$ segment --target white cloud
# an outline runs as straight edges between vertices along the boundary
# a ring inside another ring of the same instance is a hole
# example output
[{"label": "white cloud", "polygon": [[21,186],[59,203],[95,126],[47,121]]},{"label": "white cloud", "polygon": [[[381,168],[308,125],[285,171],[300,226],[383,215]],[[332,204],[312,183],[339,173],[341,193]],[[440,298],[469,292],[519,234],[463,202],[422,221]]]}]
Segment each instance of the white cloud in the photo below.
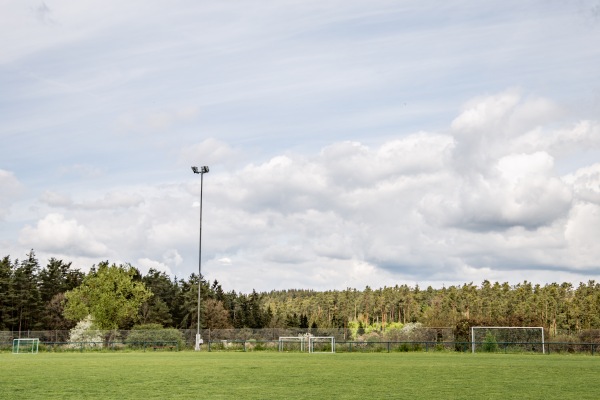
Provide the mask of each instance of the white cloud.
[{"label": "white cloud", "polygon": [[178,266],[182,263],[183,259],[182,257],[177,250],[178,249],[168,249],[163,255],[163,262],[169,265]]},{"label": "white cloud", "polygon": [[143,274],[147,274],[150,269],[153,269],[157,271],[166,273],[171,275],[171,269],[165,264],[161,262],[147,258],[142,258],[137,260],[137,264],[135,266],[139,268]]},{"label": "white cloud", "polygon": [[[218,168],[205,177],[203,213],[203,274],[237,289],[288,287],[339,287],[343,284],[390,284],[398,280],[406,282],[459,282],[487,276],[507,280],[507,274],[523,275],[525,270],[537,271],[548,268],[571,277],[597,266],[595,245],[600,168],[596,163],[563,177],[556,170],[556,156],[550,153],[552,140],[531,136],[528,130],[512,133],[492,147],[481,146],[481,140],[495,140],[486,119],[503,120],[496,111],[488,116],[484,111],[469,132],[450,130],[448,134],[422,132],[368,146],[359,142],[333,142],[311,156],[288,152],[258,163],[227,171]],[[184,277],[197,270],[198,210],[188,205],[198,201],[199,187],[197,177],[190,174],[184,183],[114,189],[75,201],[67,195],[46,191],[40,199],[48,206],[64,208],[64,214],[44,214],[35,227],[28,226],[21,231],[20,243],[38,249],[90,257],[117,254],[120,259],[135,260],[142,269],[154,268]],[[197,149],[198,154],[214,155],[213,162],[231,149],[225,142],[206,140]],[[528,102],[511,97],[510,114],[527,120]],[[470,150],[483,153],[484,164],[470,165],[459,157],[470,159],[481,156],[467,153],[461,142],[479,143]],[[543,126],[550,138],[565,137],[563,127]],[[527,134],[529,152],[517,151]],[[471,110],[485,109],[473,102]],[[481,98],[486,107],[493,100]]]},{"label": "white cloud", "polygon": [[227,257],[224,257],[217,259],[217,263],[218,262],[223,265],[227,266],[232,265],[232,261],[231,258]]},{"label": "white cloud", "polygon": [[600,163],[598,163],[588,167],[582,168],[571,174],[564,177],[565,182],[572,186],[576,197],[579,200],[600,205]]},{"label": "white cloud", "polygon": [[568,243],[569,255],[571,256],[568,261],[577,267],[598,268],[598,259],[600,259],[600,249],[597,242],[597,238],[600,237],[600,205],[596,204],[585,203],[576,205],[573,209],[565,230],[565,236]]},{"label": "white cloud", "polygon": [[64,215],[53,213],[47,215],[42,219],[33,227],[28,225],[21,230],[19,237],[19,242],[24,245],[32,248],[56,253],[82,255],[90,257],[106,257],[112,254],[104,244],[96,239],[91,231],[86,227],[80,224],[74,219],[67,219]]}]

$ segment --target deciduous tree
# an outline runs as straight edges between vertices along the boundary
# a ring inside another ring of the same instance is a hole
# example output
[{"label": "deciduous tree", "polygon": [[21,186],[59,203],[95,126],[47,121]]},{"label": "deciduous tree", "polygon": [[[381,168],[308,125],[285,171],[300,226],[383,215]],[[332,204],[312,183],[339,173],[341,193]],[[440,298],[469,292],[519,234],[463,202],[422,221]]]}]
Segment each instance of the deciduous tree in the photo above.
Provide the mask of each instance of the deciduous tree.
[{"label": "deciduous tree", "polygon": [[114,264],[110,266],[105,262],[100,264],[95,272],[87,275],[81,285],[65,294],[66,302],[64,313],[67,318],[73,320],[83,320],[87,315],[91,315],[97,327],[101,329],[117,329],[121,323],[129,319],[135,319],[141,304],[151,296],[151,292],[146,288],[142,282],[133,279],[137,272],[134,267]]}]

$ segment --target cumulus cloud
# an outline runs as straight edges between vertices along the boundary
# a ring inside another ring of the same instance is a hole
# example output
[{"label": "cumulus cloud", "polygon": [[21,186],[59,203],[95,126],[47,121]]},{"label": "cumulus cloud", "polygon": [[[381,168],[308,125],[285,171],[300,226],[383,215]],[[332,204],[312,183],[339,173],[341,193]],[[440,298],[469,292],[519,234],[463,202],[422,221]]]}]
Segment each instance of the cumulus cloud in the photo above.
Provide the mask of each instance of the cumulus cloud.
[{"label": "cumulus cloud", "polygon": [[82,255],[92,257],[105,257],[110,254],[108,248],[101,242],[96,239],[91,231],[86,227],[80,224],[74,219],[69,219],[62,215],[55,213],[51,213],[46,216],[37,223],[36,226],[27,226],[21,230],[19,238],[20,243],[33,248],[56,253]]},{"label": "cumulus cloud", "polygon": [[[286,153],[227,171],[218,169],[205,177],[203,228],[203,274],[237,290],[306,287],[324,288],[391,284],[399,282],[461,282],[480,279],[543,278],[544,274],[557,273],[572,278],[597,268],[599,254],[594,241],[600,234],[600,164],[592,164],[562,177],[556,165],[561,161],[561,152],[555,151],[563,142],[581,150],[595,140],[597,121],[543,125],[541,116],[555,107],[550,101],[525,96],[514,90],[472,101],[445,133],[419,132],[373,145],[350,140],[331,143],[313,154]],[[117,253],[121,259],[134,260],[143,269],[153,268],[183,277],[197,271],[198,239],[198,209],[190,206],[199,198],[199,181],[191,174],[185,182],[114,190],[74,202],[69,196],[46,191],[41,199],[45,205],[64,208],[64,214],[51,213],[21,231],[21,242],[33,248],[82,254],[94,257]],[[212,163],[230,154],[231,148],[223,142],[208,139],[188,154],[201,154]]]},{"label": "cumulus cloud", "polygon": [[571,186],[577,199],[581,201],[600,205],[600,163],[598,163],[587,167],[579,169],[574,173],[564,177],[565,182]]},{"label": "cumulus cloud", "polygon": [[597,260],[600,258],[600,250],[596,239],[600,236],[600,205],[587,203],[583,203],[575,206],[571,213],[571,217],[566,226],[565,233],[565,237],[567,241],[570,258],[568,261],[577,267],[590,268],[598,269],[600,266]]},{"label": "cumulus cloud", "polygon": [[142,273],[146,274],[151,269],[169,274],[170,275],[172,273],[170,268],[165,264],[161,262],[147,258],[142,258],[137,260],[136,266],[140,269]]},{"label": "cumulus cloud", "polygon": [[178,249],[168,249],[163,255],[163,262],[167,264],[167,265],[178,266],[182,263],[183,259],[182,257],[177,250]]},{"label": "cumulus cloud", "polygon": [[[597,166],[586,168],[564,178],[558,173],[553,149],[565,141],[576,142],[568,132],[580,137],[593,138],[595,122],[578,123],[569,128],[554,128],[542,125],[543,117],[557,109],[553,103],[544,99],[523,97],[517,90],[475,100],[455,121],[449,134],[420,133],[371,147],[357,142],[342,142],[329,145],[316,156],[281,155],[258,165],[251,165],[215,184],[211,193],[224,216],[229,209],[235,217],[227,220],[228,232],[238,232],[229,237],[231,254],[251,243],[255,251],[250,256],[266,264],[301,266],[361,262],[405,278],[446,280],[472,270],[493,276],[500,271],[538,270],[544,268],[568,271],[582,271],[583,261],[571,264],[568,260],[574,247],[584,248],[587,242],[579,237],[594,237],[583,215],[594,221],[593,209],[588,205],[579,210],[578,201],[594,201],[597,194]],[[530,132],[539,128],[548,130],[548,137],[536,142]],[[597,261],[587,256],[581,256],[591,265]]]}]

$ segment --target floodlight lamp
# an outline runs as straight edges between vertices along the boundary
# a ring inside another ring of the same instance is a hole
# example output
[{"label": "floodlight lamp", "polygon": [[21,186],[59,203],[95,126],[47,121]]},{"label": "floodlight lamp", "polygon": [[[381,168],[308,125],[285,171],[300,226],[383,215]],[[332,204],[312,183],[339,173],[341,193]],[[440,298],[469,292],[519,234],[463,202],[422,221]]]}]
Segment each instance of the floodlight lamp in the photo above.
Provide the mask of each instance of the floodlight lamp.
[{"label": "floodlight lamp", "polygon": [[201,173],[208,173],[209,171],[209,167],[207,166],[202,166],[201,169]]},{"label": "floodlight lamp", "polygon": [[200,173],[197,167],[196,166],[192,166],[191,168],[193,172],[193,173],[197,174]]}]

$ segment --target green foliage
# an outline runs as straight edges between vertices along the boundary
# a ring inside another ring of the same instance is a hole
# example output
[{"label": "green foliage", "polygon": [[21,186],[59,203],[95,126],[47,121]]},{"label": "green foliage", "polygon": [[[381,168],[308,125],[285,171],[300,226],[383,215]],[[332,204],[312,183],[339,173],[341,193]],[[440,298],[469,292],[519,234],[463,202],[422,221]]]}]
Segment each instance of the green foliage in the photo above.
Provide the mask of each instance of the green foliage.
[{"label": "green foliage", "polygon": [[140,308],[139,319],[143,324],[154,323],[162,324],[164,326],[173,326],[174,321],[173,317],[178,311],[177,303],[178,285],[174,282],[172,282],[167,274],[151,268],[146,276],[142,277],[142,281],[148,290],[152,292],[153,296],[143,303],[142,307]]},{"label": "green foliage", "polygon": [[184,344],[183,334],[179,330],[172,328],[164,328],[159,324],[146,324],[142,325],[137,325],[133,327],[124,343],[134,347],[163,346],[175,345],[179,348],[182,348]]},{"label": "green foliage", "polygon": [[[196,328],[197,316],[198,284],[202,287],[201,315],[202,329],[235,328],[273,328],[318,326],[320,330],[335,328],[347,328],[345,338],[358,338],[359,321],[363,324],[360,336],[376,333],[389,340],[402,337],[399,327],[418,322],[425,326],[454,327],[454,339],[459,342],[469,342],[469,326],[544,326],[547,341],[566,333],[579,335],[580,341],[600,342],[599,335],[591,331],[600,329],[600,284],[592,280],[575,286],[570,283],[553,283],[541,286],[526,281],[515,285],[484,280],[479,286],[473,283],[436,289],[431,287],[423,290],[417,286],[397,285],[392,287],[320,291],[297,289],[246,294],[224,291],[216,281],[211,283],[194,274],[186,279],[173,279],[163,272],[152,270],[144,276],[133,268],[130,275],[132,282],[144,284],[153,295],[145,299],[138,311],[123,318],[119,315],[102,316],[88,304],[86,286],[95,279],[108,262],[94,268],[86,275],[72,268],[71,263],[51,258],[45,267],[40,266],[32,250],[23,260],[12,260],[7,256],[0,260],[0,330],[68,330],[88,314],[93,314],[98,324],[105,328],[114,328],[114,324],[104,325],[104,320],[118,321],[119,329],[128,329],[136,323],[159,323],[164,326],[191,329]],[[81,300],[68,305],[68,311],[63,310],[64,292],[78,292]],[[103,312],[109,315],[115,308],[106,306]],[[106,291],[116,293],[114,286]],[[504,342],[503,338],[497,336],[498,342]],[[463,349],[465,345],[457,345],[457,349]],[[117,308],[129,309],[120,304]],[[438,336],[437,341],[447,338]],[[105,303],[104,299],[94,302]],[[68,314],[72,320],[63,317]]]},{"label": "green foliage", "polygon": [[365,330],[362,321],[360,321],[357,328],[357,335],[361,335],[365,334]]},{"label": "green foliage", "polygon": [[13,330],[27,330],[39,328],[41,324],[40,318],[42,306],[40,293],[38,289],[39,283],[38,273],[40,268],[34,253],[33,249],[22,262],[15,261],[12,269],[12,273],[10,277],[7,299],[9,303],[9,309],[8,322]]},{"label": "green foliage", "polygon": [[492,332],[487,332],[482,346],[484,352],[496,352],[498,349],[498,344],[496,338]]},{"label": "green foliage", "polygon": [[151,297],[152,293],[146,289],[143,283],[133,279],[137,272],[132,266],[110,266],[106,263],[101,263],[95,273],[87,275],[80,286],[65,294],[66,302],[64,313],[66,318],[73,320],[79,320],[91,315],[96,325],[103,330],[117,329],[121,323],[130,318],[136,318],[141,304]]}]

